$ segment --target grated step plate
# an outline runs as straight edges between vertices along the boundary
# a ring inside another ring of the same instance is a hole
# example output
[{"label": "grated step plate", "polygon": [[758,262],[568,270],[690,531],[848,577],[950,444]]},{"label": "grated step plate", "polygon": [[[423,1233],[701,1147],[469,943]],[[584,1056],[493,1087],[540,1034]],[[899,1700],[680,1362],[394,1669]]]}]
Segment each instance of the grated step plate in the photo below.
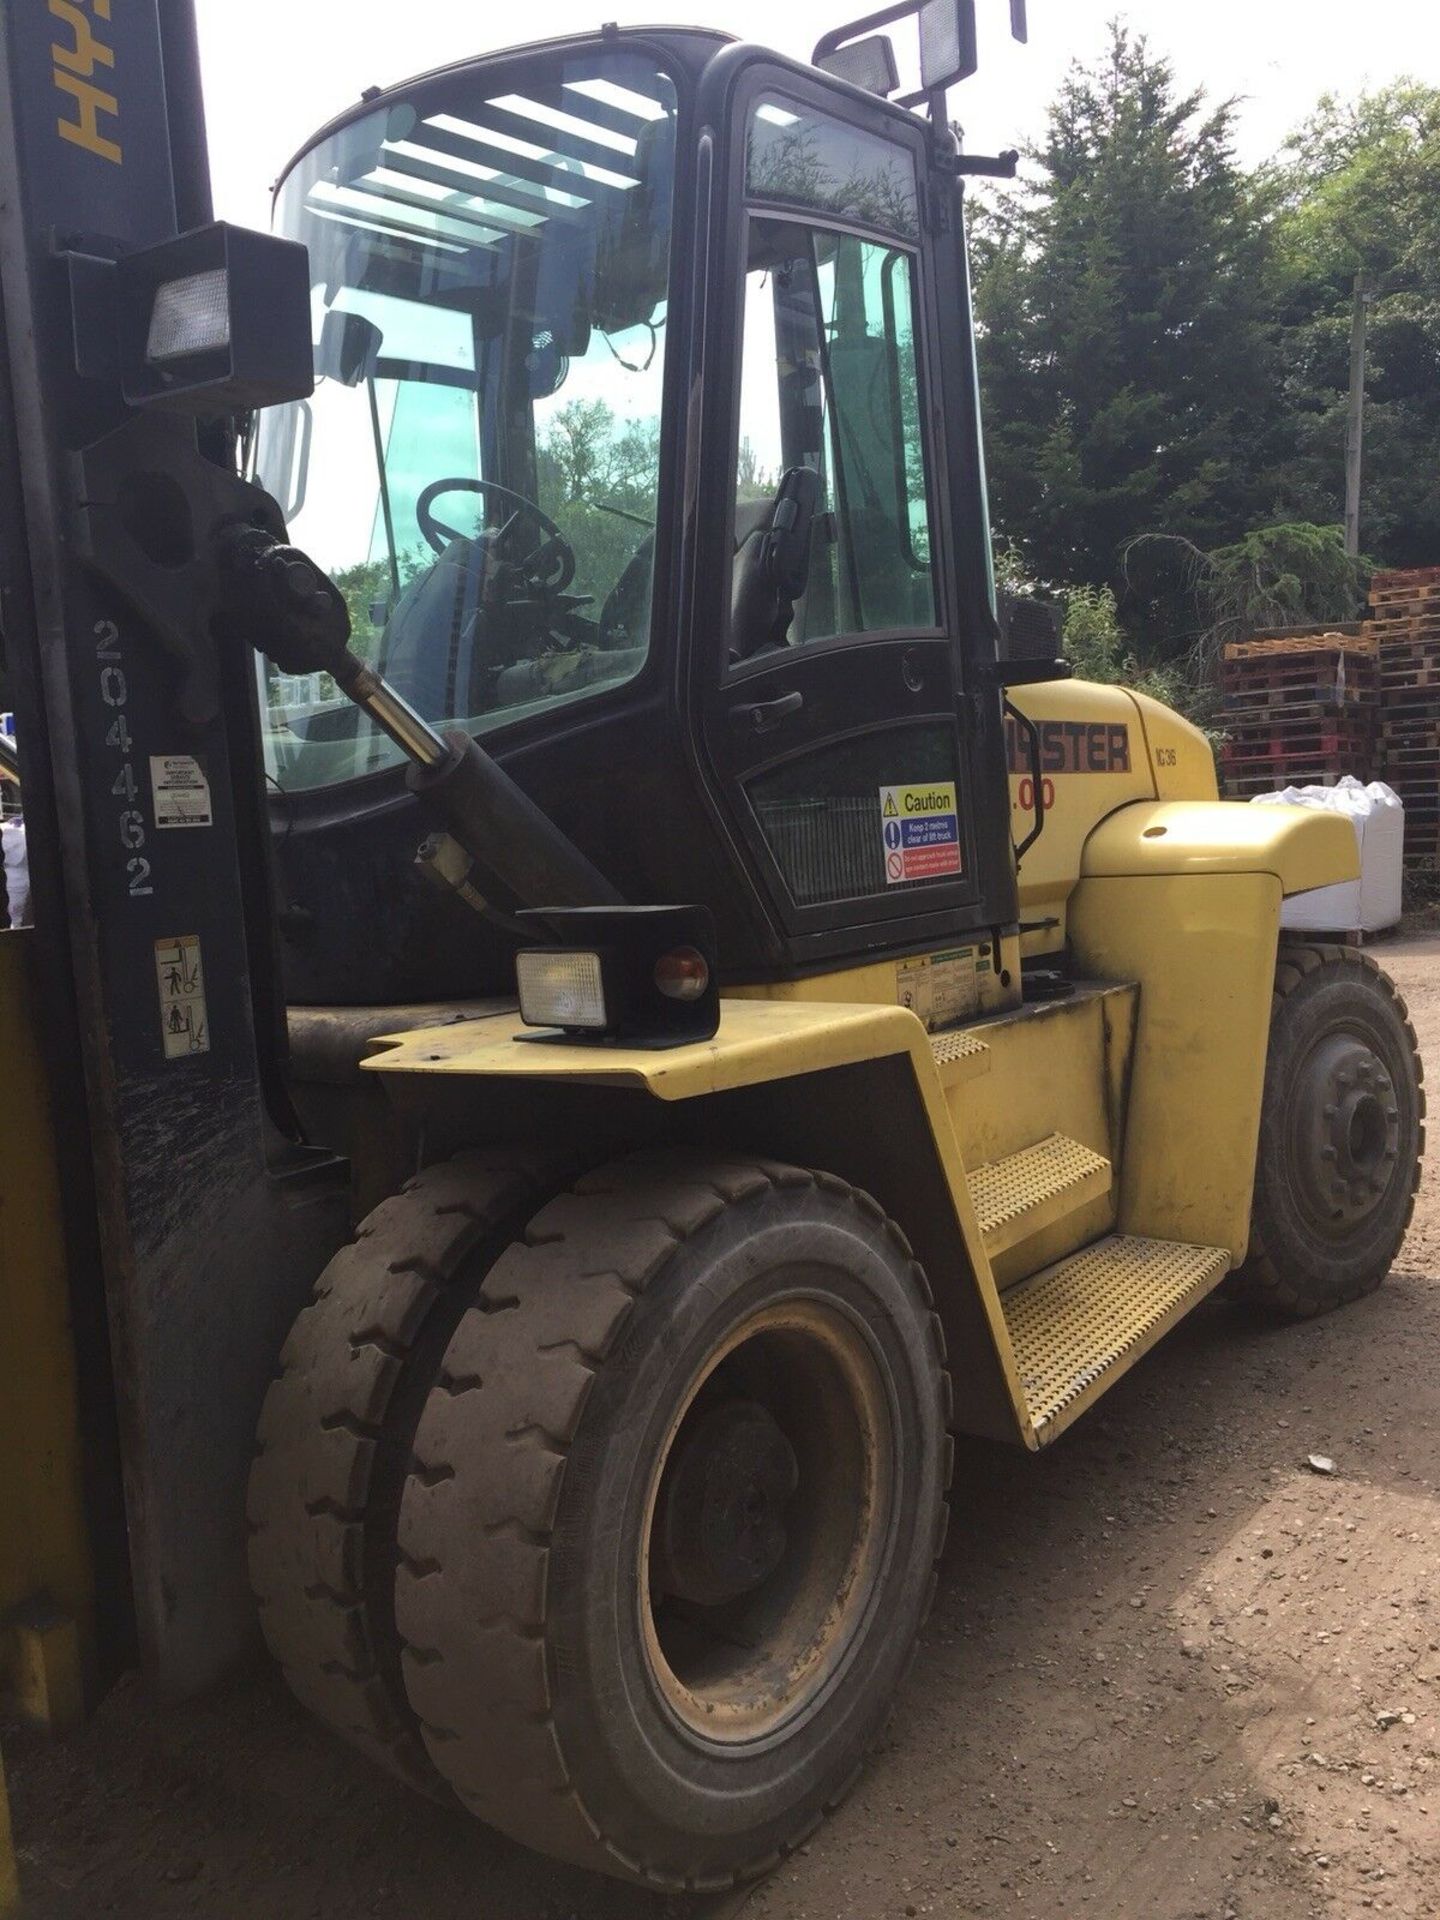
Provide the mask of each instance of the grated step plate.
[{"label": "grated step plate", "polygon": [[984,1041],[969,1031],[949,1031],[930,1035],[932,1055],[944,1081],[950,1082],[966,1078],[975,1073],[988,1070],[990,1049]]},{"label": "grated step plate", "polygon": [[971,1190],[987,1252],[995,1256],[1110,1190],[1112,1174],[1110,1160],[1057,1131],[1028,1148],[981,1167],[970,1176]]},{"label": "grated step plate", "polygon": [[1226,1250],[1116,1234],[1101,1240],[1032,1276],[1005,1294],[1002,1303],[1021,1381],[1040,1444],[1050,1441],[1225,1276],[1230,1264]]}]

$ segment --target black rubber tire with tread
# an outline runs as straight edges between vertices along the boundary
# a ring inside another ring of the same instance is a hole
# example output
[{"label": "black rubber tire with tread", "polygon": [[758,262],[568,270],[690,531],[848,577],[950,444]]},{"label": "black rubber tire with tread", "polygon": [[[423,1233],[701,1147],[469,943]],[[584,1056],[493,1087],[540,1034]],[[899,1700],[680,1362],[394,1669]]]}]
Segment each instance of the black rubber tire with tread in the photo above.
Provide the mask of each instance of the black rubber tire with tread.
[{"label": "black rubber tire with tread", "polygon": [[[648,1153],[602,1168],[547,1204],[497,1263],[453,1338],[444,1364],[457,1390],[433,1395],[416,1435],[416,1470],[403,1495],[396,1602],[407,1686],[436,1766],[479,1817],[544,1852],[664,1889],[725,1887],[765,1872],[843,1797],[889,1713],[933,1592],[952,1453],[943,1339],[924,1276],[899,1231],[870,1197],[826,1175],[738,1157]],[[688,1748],[624,1663],[632,1637],[624,1622],[636,1571],[626,1533],[666,1403],[766,1279],[819,1260],[838,1299],[861,1300],[866,1338],[883,1352],[906,1498],[867,1633],[821,1710],[777,1731],[743,1767],[696,1740]]]},{"label": "black rubber tire with tread", "polygon": [[428,1168],[371,1212],[317,1280],[312,1300],[296,1319],[264,1403],[248,1491],[250,1576],[266,1641],[299,1700],[348,1739],[410,1784],[453,1803],[453,1796],[429,1761],[401,1682],[393,1608],[394,1545],[401,1491],[411,1464],[413,1433],[456,1323],[498,1250],[560,1177],[545,1178],[554,1165],[536,1154],[470,1153]]},{"label": "black rubber tire with tread", "polygon": [[[1404,1002],[1388,977],[1367,953],[1353,946],[1325,943],[1285,944],[1278,952],[1248,1259],[1222,1286],[1227,1298],[1287,1319],[1305,1319],[1365,1296],[1383,1283],[1412,1216],[1423,1154],[1425,1101],[1417,1039]],[[1368,1020],[1400,1099],[1402,1154],[1397,1180],[1341,1256],[1306,1234],[1303,1218],[1288,1194],[1285,1167],[1279,1155],[1297,1062],[1330,1021]],[[1408,1179],[1402,1166],[1406,1156],[1412,1161]]]}]

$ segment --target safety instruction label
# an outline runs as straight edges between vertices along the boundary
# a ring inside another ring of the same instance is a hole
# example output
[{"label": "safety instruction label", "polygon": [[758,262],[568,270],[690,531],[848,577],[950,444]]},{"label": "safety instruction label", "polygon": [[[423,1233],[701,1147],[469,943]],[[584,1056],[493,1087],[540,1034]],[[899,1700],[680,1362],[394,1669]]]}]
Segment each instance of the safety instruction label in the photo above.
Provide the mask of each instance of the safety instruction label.
[{"label": "safety instruction label", "polygon": [[982,980],[993,971],[991,957],[987,947],[969,946],[903,961],[897,965],[897,1003],[912,1010],[930,1030],[936,1029],[978,1012],[982,1001]]},{"label": "safety instruction label", "polygon": [[955,788],[952,783],[920,786],[886,786],[879,788],[886,884],[904,883],[963,872]]},{"label": "safety instruction label", "polygon": [[212,824],[211,794],[207,778],[198,760],[188,755],[149,756],[155,824],[157,828],[207,827]]},{"label": "safety instruction label", "polygon": [[156,941],[154,949],[165,1057],[172,1060],[210,1051],[210,1041],[199,936],[185,935]]}]

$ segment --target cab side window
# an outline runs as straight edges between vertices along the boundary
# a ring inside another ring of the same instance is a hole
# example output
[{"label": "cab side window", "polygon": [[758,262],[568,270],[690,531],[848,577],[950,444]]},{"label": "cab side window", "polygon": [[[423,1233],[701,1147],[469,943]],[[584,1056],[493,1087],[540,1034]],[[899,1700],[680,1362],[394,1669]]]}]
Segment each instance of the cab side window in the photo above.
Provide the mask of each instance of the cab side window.
[{"label": "cab side window", "polygon": [[931,513],[922,437],[915,348],[913,259],[903,248],[797,223],[756,217],[750,220],[736,488],[731,653],[739,661],[778,647],[849,634],[935,627],[936,605],[931,560]]},{"label": "cab side window", "polygon": [[835,121],[795,100],[766,96],[750,112],[745,173],[752,212],[748,223],[740,415],[736,467],[730,654],[733,663],[842,635],[930,629],[938,622],[931,561],[932,505],[926,470],[916,351],[918,188],[914,157],[904,145]]}]

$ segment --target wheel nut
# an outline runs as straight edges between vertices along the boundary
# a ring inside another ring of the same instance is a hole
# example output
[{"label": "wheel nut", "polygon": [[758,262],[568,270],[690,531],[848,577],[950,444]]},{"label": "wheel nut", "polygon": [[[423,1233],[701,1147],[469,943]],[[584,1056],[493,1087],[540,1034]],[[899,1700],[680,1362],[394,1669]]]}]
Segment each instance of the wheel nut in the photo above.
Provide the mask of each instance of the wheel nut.
[{"label": "wheel nut", "polygon": [[1337,1149],[1332,1145],[1328,1144],[1321,1147],[1320,1152],[1320,1156],[1328,1161],[1335,1161],[1337,1158]]},{"label": "wheel nut", "polygon": [[1333,1120],[1337,1116],[1339,1109],[1334,1103],[1325,1105],[1322,1111],[1323,1118],[1327,1121]]}]

